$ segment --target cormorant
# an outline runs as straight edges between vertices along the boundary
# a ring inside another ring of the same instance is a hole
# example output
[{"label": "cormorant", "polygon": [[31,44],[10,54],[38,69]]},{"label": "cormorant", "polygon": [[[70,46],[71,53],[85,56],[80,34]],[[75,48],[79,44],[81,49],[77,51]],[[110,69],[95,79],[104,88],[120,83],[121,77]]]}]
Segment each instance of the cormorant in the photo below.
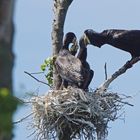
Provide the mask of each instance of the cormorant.
[{"label": "cormorant", "polygon": [[84,69],[84,80],[81,86],[79,87],[85,90],[87,90],[89,85],[92,80],[94,73],[94,71],[90,69],[90,65],[88,63],[86,59],[87,59],[87,43],[89,43],[85,40],[85,36],[82,36],[79,41],[80,48],[79,52],[77,56],[77,58],[81,61],[83,69]]},{"label": "cormorant", "polygon": [[[68,32],[65,36],[65,37],[62,48],[60,50],[55,62],[56,70],[57,68],[58,73],[62,79],[64,87],[67,87],[67,84],[70,83],[73,85],[73,84],[77,86],[80,85],[83,80],[83,70],[82,65],[80,60],[74,56],[73,56],[69,50],[69,44],[72,43],[74,44],[72,45],[76,45],[77,44],[77,40],[75,34],[71,32]],[[73,52],[76,50],[71,51]]]},{"label": "cormorant", "polygon": [[100,48],[102,45],[107,44],[108,44],[116,48],[118,48],[125,51],[130,53],[133,59],[134,58],[140,56],[140,30],[124,30],[114,29],[104,30],[103,32],[99,33],[96,32],[91,29],[87,29],[89,30],[85,30],[84,33],[89,44],[91,44]]}]

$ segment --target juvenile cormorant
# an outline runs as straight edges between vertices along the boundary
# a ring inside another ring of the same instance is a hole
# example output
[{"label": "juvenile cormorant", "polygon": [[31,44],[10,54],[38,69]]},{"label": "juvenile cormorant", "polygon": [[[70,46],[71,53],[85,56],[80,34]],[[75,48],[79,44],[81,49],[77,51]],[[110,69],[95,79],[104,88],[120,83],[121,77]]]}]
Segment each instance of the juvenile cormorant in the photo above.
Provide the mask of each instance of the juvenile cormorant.
[{"label": "juvenile cormorant", "polygon": [[90,69],[90,65],[88,63],[86,59],[87,59],[87,43],[89,43],[85,40],[85,36],[82,36],[79,41],[80,48],[79,52],[77,56],[81,62],[84,70],[84,80],[80,88],[85,89],[83,90],[87,90],[89,85],[92,80],[94,73],[94,71]]},{"label": "juvenile cormorant", "polygon": [[91,29],[87,29],[89,30],[85,30],[84,33],[86,36],[86,38],[89,44],[91,44],[100,48],[102,45],[107,44],[108,44],[116,48],[118,48],[125,51],[130,53],[133,59],[134,58],[140,56],[140,30],[122,30],[114,29],[104,30],[103,32],[99,33],[96,32]]},{"label": "juvenile cormorant", "polygon": [[[71,46],[69,45],[68,44],[69,48],[68,46],[70,54],[74,56],[75,56],[77,52],[79,47],[78,44],[77,39],[75,35],[75,34],[72,33],[74,35],[71,35],[73,36],[75,36],[73,41],[71,43],[73,44]],[[68,81],[64,80],[63,80],[61,84],[60,90],[61,89],[65,88],[63,87],[67,88],[69,84]],[[71,32],[69,32],[69,33],[65,35],[63,43],[64,46],[66,44],[67,40],[69,37],[70,35],[71,37],[70,33],[71,34]],[[71,85],[71,84],[70,83],[70,85]]]},{"label": "juvenile cormorant", "polygon": [[[69,50],[69,44],[72,43],[74,44],[72,45],[76,45],[77,40],[75,34],[71,32],[68,32],[65,36],[65,37],[62,48],[60,50],[55,62],[56,70],[57,68],[58,73],[62,79],[64,87],[67,87],[67,83],[71,83],[73,86],[73,84],[77,86],[81,84],[83,80],[83,70],[82,65],[80,60],[74,56],[73,56]],[[74,53],[74,50],[73,51]]]}]

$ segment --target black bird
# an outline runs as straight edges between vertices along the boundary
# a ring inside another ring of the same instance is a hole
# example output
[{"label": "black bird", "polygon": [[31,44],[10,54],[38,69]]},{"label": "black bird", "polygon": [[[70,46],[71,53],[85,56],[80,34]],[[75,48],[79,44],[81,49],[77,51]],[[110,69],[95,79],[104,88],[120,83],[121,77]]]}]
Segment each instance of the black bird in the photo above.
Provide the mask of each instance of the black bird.
[{"label": "black bird", "polygon": [[[73,56],[69,50],[69,44],[72,43],[74,44],[72,45],[76,45],[77,44],[77,40],[75,34],[71,32],[68,32],[65,36],[65,37],[62,48],[60,50],[55,62],[56,70],[57,68],[58,73],[62,79],[64,87],[67,87],[67,84],[70,83],[72,84],[70,85],[75,85],[77,86],[81,84],[83,80],[83,70],[82,65],[80,60],[74,56]],[[75,51],[74,49],[73,52]]]},{"label": "black bird", "polygon": [[84,69],[84,80],[80,88],[85,89],[83,90],[88,90],[88,87],[90,83],[92,80],[94,73],[94,71],[90,69],[90,66],[88,62],[87,61],[87,43],[89,43],[85,40],[85,36],[82,36],[79,41],[80,48],[79,52],[77,56],[77,58],[81,61],[83,69]]},{"label": "black bird", "polygon": [[99,33],[96,32],[91,29],[87,29],[89,30],[85,30],[84,32],[86,39],[87,40],[89,44],[91,44],[100,48],[102,45],[107,44],[108,44],[116,48],[118,48],[125,51],[130,53],[133,59],[134,58],[140,56],[140,30],[124,30],[114,29],[104,30],[103,32]]},{"label": "black bird", "polygon": [[[77,52],[79,47],[77,42],[77,38],[76,38],[75,34],[72,33],[72,32],[70,32],[66,34],[64,38],[63,45],[65,45],[67,41],[67,40],[69,37],[71,33],[74,34],[71,36],[74,36],[75,36],[72,42],[70,42],[74,44],[70,45],[72,46],[68,45],[69,47],[68,46],[70,54],[74,56],[75,56]],[[61,85],[60,89],[67,88],[69,84],[68,81],[64,80],[63,80],[61,84]],[[70,85],[71,85],[71,84],[70,83]]]}]

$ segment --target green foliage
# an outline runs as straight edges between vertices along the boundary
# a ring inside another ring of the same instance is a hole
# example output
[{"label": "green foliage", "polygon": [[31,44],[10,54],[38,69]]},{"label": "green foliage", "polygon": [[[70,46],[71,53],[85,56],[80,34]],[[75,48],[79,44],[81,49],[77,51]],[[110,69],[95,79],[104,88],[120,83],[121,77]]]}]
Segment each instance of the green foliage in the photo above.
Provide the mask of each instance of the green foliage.
[{"label": "green foliage", "polygon": [[47,71],[47,74],[45,76],[47,80],[49,85],[52,86],[53,84],[53,71],[54,63],[56,59],[56,56],[51,56],[53,57],[48,57],[41,66],[41,70],[44,72]]},{"label": "green foliage", "polygon": [[4,88],[0,88],[0,131],[7,133],[10,133],[12,128],[12,115],[15,110],[16,110],[18,104],[18,100],[17,102],[16,98],[13,97],[9,90],[10,89]]},{"label": "green foliage", "polygon": [[10,91],[6,88],[0,88],[0,114],[4,112],[11,112],[15,111],[17,106],[18,102],[10,93]]}]

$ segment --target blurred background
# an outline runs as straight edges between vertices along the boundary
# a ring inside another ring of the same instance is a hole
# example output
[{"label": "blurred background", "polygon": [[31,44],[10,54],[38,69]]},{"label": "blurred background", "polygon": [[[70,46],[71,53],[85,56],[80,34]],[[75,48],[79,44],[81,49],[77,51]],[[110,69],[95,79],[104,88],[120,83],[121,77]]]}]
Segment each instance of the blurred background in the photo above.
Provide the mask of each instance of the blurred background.
[{"label": "blurred background", "polygon": [[[51,35],[53,15],[52,7],[54,2],[51,0],[17,0],[16,2],[14,14],[15,31],[14,44],[15,61],[13,77],[14,79],[14,90],[15,96],[22,99],[24,98],[28,98],[30,93],[37,95],[43,95],[48,91],[48,87],[36,81],[24,73],[24,71],[33,72],[37,72],[41,71],[40,66],[44,61],[48,57],[52,54],[51,41]],[[67,17],[65,23],[64,33],[72,31],[76,34],[78,38],[82,35],[85,29],[93,29],[96,31],[100,32],[105,29],[140,29],[140,20],[139,16],[140,10],[139,8],[140,2],[139,0],[119,0],[115,1],[109,0],[104,1],[100,0],[85,0],[87,1],[75,0],[71,5],[68,11]],[[134,105],[134,107],[126,106],[124,110],[124,115],[121,117],[123,118],[109,124],[109,131],[108,140],[112,140],[125,139],[130,140],[139,138],[139,133],[140,127],[139,123],[140,113],[139,109],[140,103],[140,77],[139,73],[140,69],[140,63],[137,63],[134,67],[129,70],[112,83],[109,90],[121,94],[129,95],[133,97],[129,102]],[[125,62],[131,58],[130,54],[114,48],[108,45],[104,45],[101,49],[88,45],[88,61],[95,72],[95,75],[91,84],[90,87],[94,89],[100,85],[105,79],[104,71],[104,67],[105,61],[107,64],[107,69],[108,75],[110,75],[123,65]],[[14,140],[31,140],[35,138],[29,135],[34,131],[30,129],[30,120],[24,121],[16,125],[14,129]],[[31,106],[23,106],[19,107],[14,115],[14,121],[17,121],[31,113]],[[40,76],[39,78],[44,78]]]}]

